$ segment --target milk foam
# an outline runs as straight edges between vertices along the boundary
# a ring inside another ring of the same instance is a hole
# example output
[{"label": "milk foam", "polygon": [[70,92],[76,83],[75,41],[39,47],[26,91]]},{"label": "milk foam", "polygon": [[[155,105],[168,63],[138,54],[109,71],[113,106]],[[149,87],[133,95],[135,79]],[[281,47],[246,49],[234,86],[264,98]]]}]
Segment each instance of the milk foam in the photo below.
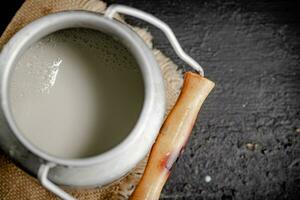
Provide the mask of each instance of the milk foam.
[{"label": "milk foam", "polygon": [[12,112],[18,128],[31,143],[40,149],[52,155],[64,158],[79,158],[93,156],[106,151],[118,144],[130,133],[138,118],[143,104],[144,94],[143,80],[137,64],[126,48],[109,36],[89,29],[69,29],[54,33],[35,43],[22,55],[11,74],[9,88]]}]

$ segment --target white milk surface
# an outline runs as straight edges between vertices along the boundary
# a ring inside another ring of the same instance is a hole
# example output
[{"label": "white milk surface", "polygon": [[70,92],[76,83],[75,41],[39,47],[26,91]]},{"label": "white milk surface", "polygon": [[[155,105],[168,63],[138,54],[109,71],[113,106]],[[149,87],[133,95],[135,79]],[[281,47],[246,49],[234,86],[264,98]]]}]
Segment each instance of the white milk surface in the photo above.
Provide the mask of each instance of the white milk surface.
[{"label": "white milk surface", "polygon": [[93,156],[106,151],[118,144],[130,133],[136,122],[142,108],[144,96],[144,87],[142,77],[134,58],[121,44],[104,34],[87,29],[68,29],[51,34],[31,46],[21,57],[12,72],[10,79],[10,102],[13,115],[18,128],[31,143],[45,152],[61,158],[79,158]]}]

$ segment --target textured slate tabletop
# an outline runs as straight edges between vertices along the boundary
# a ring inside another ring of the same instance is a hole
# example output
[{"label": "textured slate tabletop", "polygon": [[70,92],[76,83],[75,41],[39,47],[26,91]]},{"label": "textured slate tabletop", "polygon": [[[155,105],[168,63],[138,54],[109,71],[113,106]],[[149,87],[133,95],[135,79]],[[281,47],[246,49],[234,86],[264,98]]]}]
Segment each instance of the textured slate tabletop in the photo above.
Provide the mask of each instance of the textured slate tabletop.
[{"label": "textured slate tabletop", "polygon": [[[205,1],[178,1],[116,0],[111,2],[129,5],[150,12],[169,24],[176,34],[185,51],[202,64],[206,72],[206,76],[216,82],[216,88],[206,101],[185,151],[174,167],[169,180],[163,191],[162,199],[300,199],[300,13],[300,6],[288,1]],[[143,26],[148,26],[154,36],[155,45],[181,65],[186,65],[178,59],[166,39],[161,32],[145,23],[130,18],[132,23],[136,23]],[[211,182],[205,182],[205,176],[211,176]]]},{"label": "textured slate tabletop", "polygon": [[[132,6],[150,12],[169,24],[176,34],[185,51],[197,60],[204,66],[207,77],[216,82],[216,87],[205,103],[184,153],[174,167],[169,180],[162,193],[161,199],[279,199],[300,199],[300,7],[294,2],[281,0],[277,1],[188,1],[163,0],[159,1],[137,0],[110,0],[109,3],[120,3]],[[160,49],[186,70],[190,69],[176,57],[168,42],[161,32],[146,23],[129,18],[130,23],[148,27],[154,36],[155,46]],[[11,16],[7,15],[5,21],[1,16],[1,32],[6,25],[18,6],[7,7],[11,10]],[[207,176],[212,177],[210,182],[204,181]]]}]

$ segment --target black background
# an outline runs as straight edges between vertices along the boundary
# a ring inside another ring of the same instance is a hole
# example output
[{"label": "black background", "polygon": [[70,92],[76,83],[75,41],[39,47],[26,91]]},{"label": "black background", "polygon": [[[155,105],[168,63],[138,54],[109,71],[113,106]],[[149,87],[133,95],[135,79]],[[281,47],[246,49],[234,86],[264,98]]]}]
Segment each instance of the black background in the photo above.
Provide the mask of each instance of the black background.
[{"label": "black background", "polygon": [[[205,103],[186,149],[183,155],[176,164],[161,196],[162,199],[299,199],[300,195],[300,13],[300,6],[294,1],[209,1],[179,1],[115,0],[108,3],[120,3],[132,6],[151,13],[168,23],[175,33],[186,52],[202,64],[205,70],[207,77],[216,82],[216,87]],[[166,39],[160,31],[149,25],[129,17],[128,21],[133,24],[148,27],[153,34],[155,47],[160,49],[185,70],[191,69],[178,59]],[[1,33],[23,1],[2,1],[7,5],[1,5]],[[206,175],[212,176],[211,182],[206,183],[204,179]]]}]

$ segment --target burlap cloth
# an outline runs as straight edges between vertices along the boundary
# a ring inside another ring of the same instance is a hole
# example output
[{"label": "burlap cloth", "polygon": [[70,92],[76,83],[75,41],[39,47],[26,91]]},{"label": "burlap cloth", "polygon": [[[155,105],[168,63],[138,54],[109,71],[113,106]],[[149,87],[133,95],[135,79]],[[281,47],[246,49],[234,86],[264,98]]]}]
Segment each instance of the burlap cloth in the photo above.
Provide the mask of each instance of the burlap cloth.
[{"label": "burlap cloth", "polygon": [[[0,48],[21,28],[32,21],[47,14],[64,10],[88,10],[98,12],[103,12],[107,6],[104,2],[97,0],[27,0],[18,11],[0,38]],[[32,177],[20,169],[7,157],[0,151],[0,200],[41,200],[58,199],[56,197],[41,186],[36,179]],[[146,157],[142,162],[124,178],[109,185],[101,188],[87,189],[73,189],[67,191],[79,199],[127,199],[142,175],[146,161]],[[175,102],[179,93],[183,81],[181,73],[170,59],[166,57],[158,50],[153,49],[153,52],[162,70],[165,82],[167,109],[167,113]],[[132,27],[144,40],[148,44],[151,49],[152,47],[152,35],[144,29],[136,27]],[[117,17],[122,21],[125,23],[122,17]]]}]

